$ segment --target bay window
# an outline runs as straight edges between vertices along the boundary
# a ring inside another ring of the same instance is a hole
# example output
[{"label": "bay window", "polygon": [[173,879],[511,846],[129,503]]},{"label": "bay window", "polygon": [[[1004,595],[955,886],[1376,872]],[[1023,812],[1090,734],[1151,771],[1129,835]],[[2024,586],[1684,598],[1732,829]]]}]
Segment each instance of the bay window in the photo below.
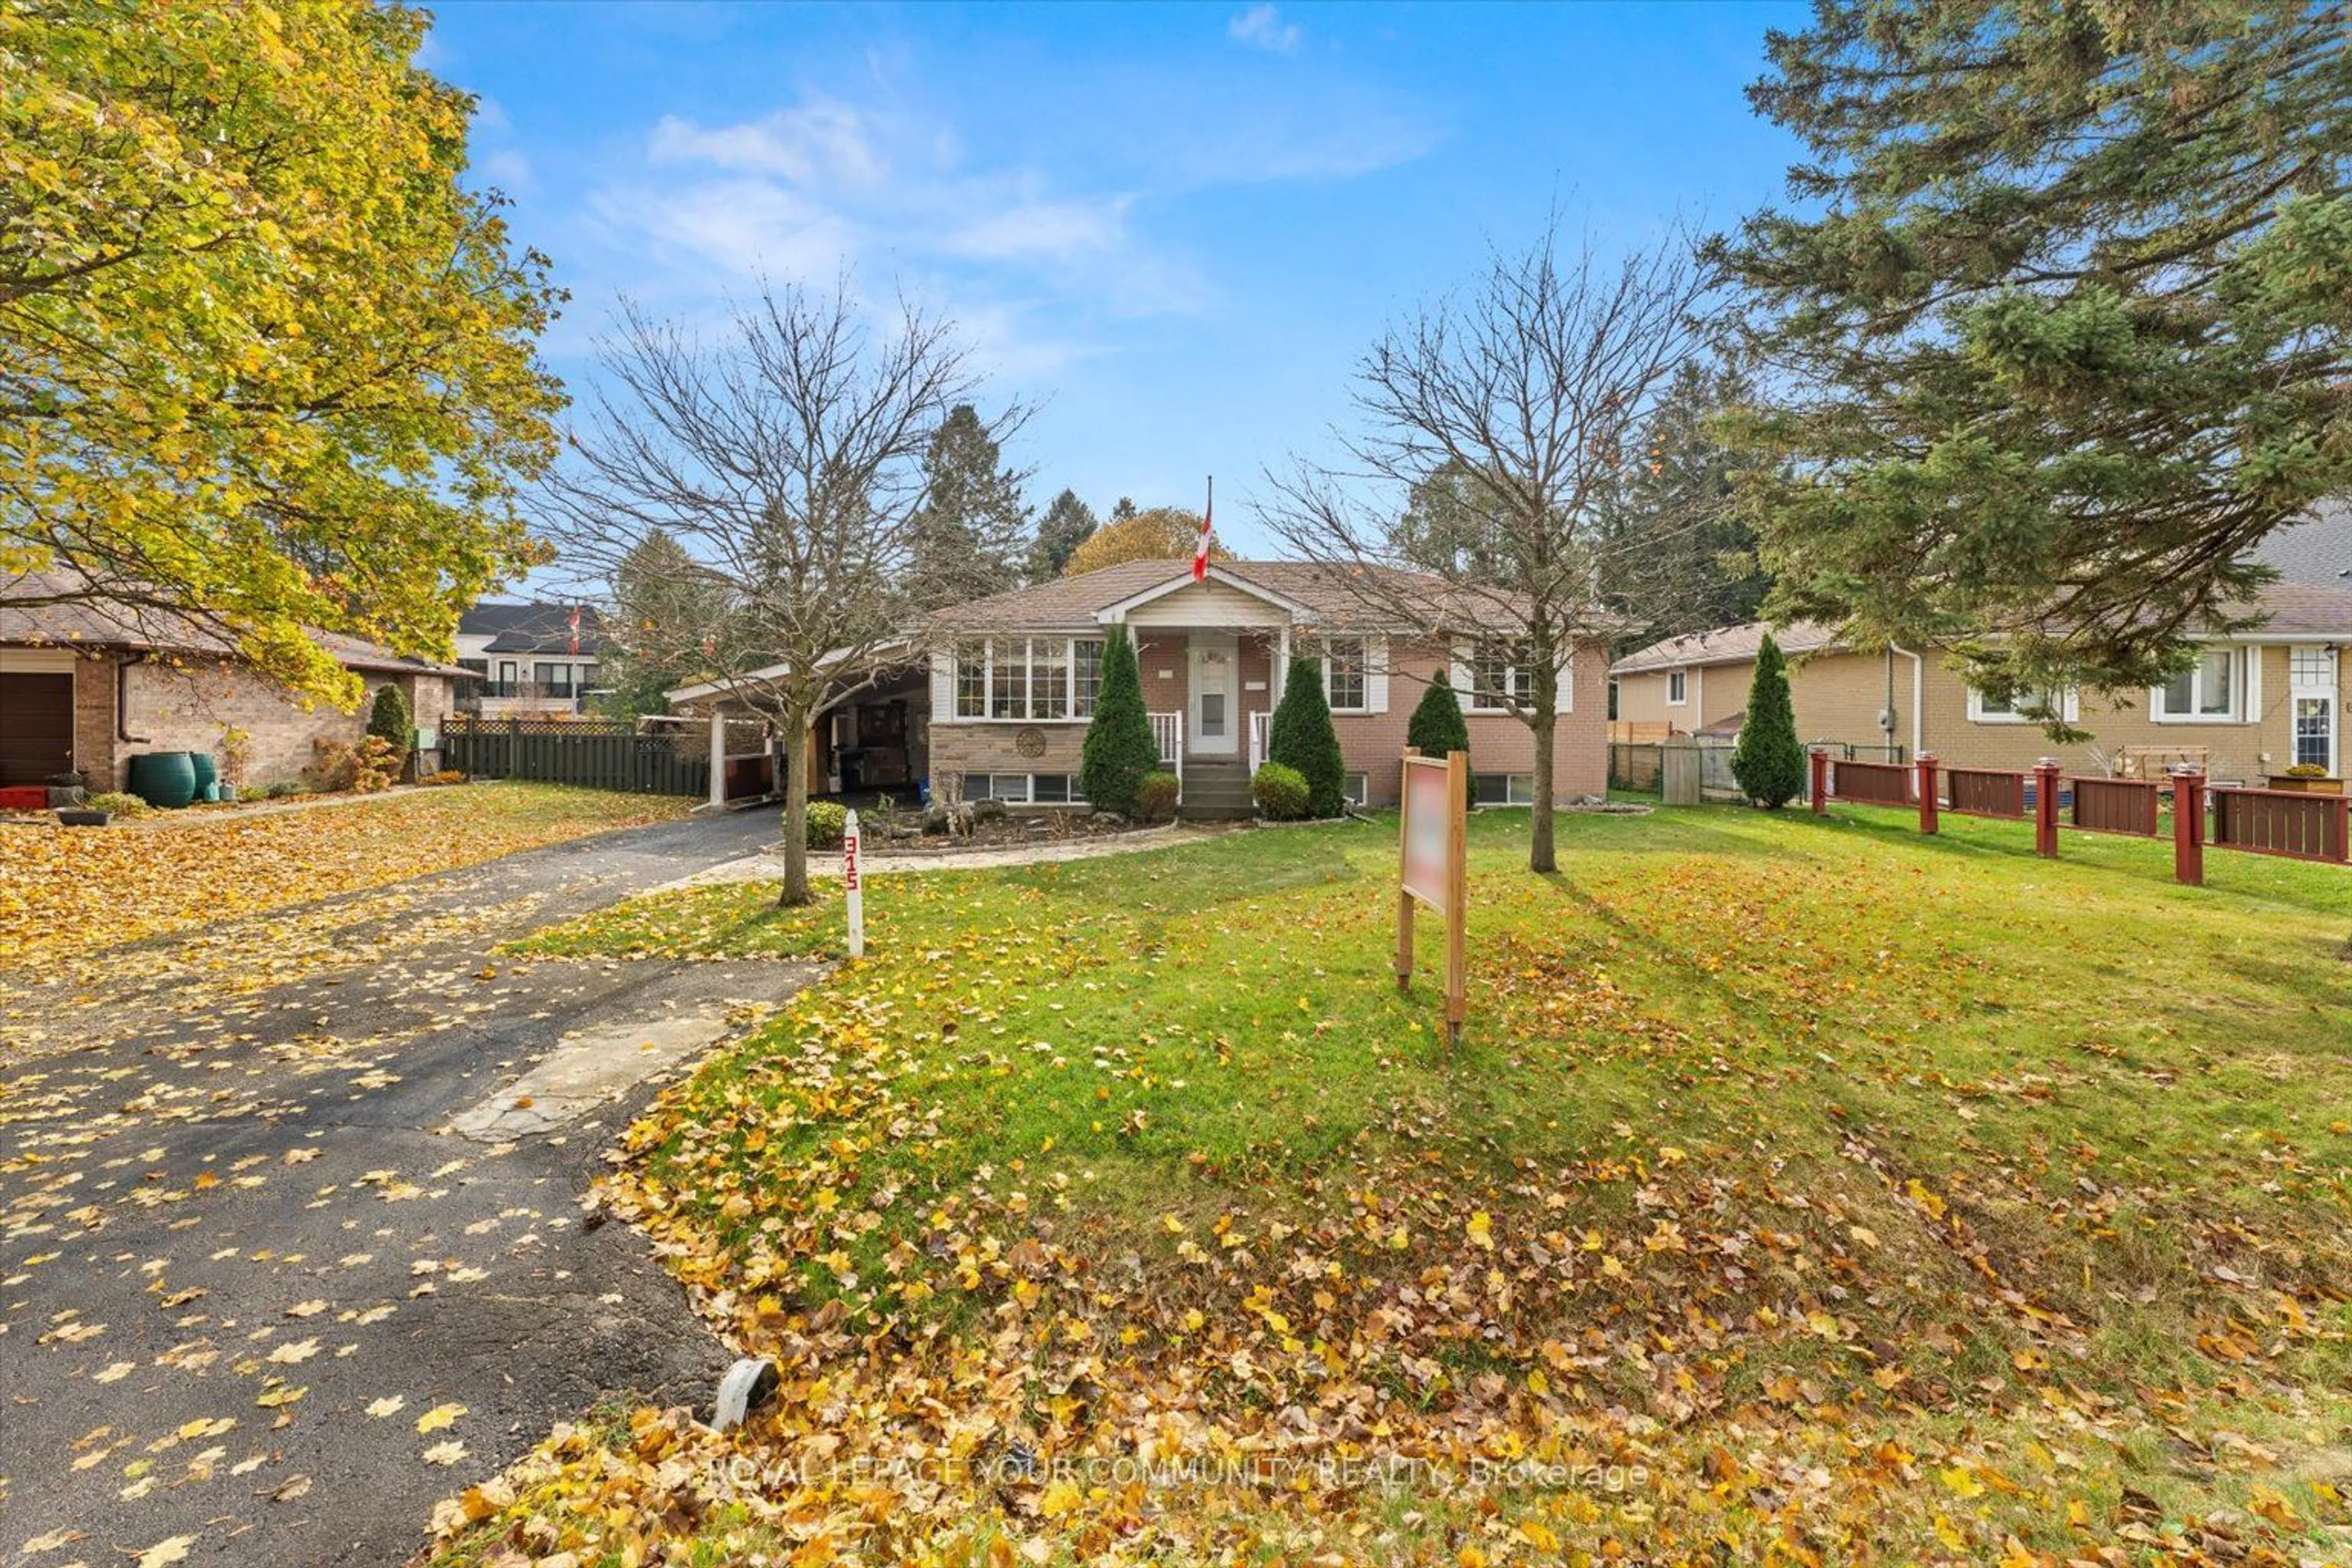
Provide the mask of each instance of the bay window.
[{"label": "bay window", "polygon": [[1078,638],[1072,641],[1073,690],[1072,713],[1075,717],[1090,719],[1094,713],[1099,688],[1104,643],[1100,638]]},{"label": "bay window", "polygon": [[959,643],[955,649],[955,718],[1027,721],[1091,718],[1099,687],[1102,639],[1060,637],[1002,638]]},{"label": "bay window", "polygon": [[986,717],[988,684],[987,644],[973,642],[959,645],[956,652],[955,717],[974,719]]}]

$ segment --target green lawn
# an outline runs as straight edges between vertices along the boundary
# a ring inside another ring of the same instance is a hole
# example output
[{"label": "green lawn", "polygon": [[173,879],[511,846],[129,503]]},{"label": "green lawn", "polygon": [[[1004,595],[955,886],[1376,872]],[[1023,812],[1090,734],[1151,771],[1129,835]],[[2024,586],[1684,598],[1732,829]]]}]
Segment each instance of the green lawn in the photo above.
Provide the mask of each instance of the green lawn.
[{"label": "green lawn", "polygon": [[[1559,876],[1525,873],[1523,812],[1473,820],[1471,1027],[1458,1050],[1442,1043],[1432,921],[1413,994],[1391,981],[1393,825],[1238,834],[1178,850],[1004,871],[875,878],[867,893],[868,952],[665,1097],[634,1131],[606,1201],[647,1229],[712,1320],[786,1372],[776,1414],[725,1443],[639,1416],[565,1434],[506,1489],[471,1499],[449,1559],[483,1562],[528,1519],[592,1563],[665,1541],[727,1563],[758,1550],[888,1559],[1492,1561],[1618,1547],[1638,1557],[2057,1561],[2105,1552],[2187,1561],[2221,1538],[2289,1560],[2345,1550],[2352,1158],[2352,871],[2213,850],[2203,890],[2172,883],[2168,846],[2068,834],[2058,863],[2032,857],[2030,827],[1956,820],[1925,841],[1903,813],[1706,810],[1562,818]],[[838,905],[780,912],[754,888],[705,889],[625,905],[521,944],[546,954],[837,953]],[[1108,1464],[1138,1454],[1420,1461],[1401,1491],[1282,1469],[1276,1484],[1153,1488]],[[804,1467],[747,1500],[680,1502],[730,1457]],[[1471,1465],[1533,1456],[1570,1468],[1480,1494]],[[864,1489],[804,1468],[814,1456],[906,1465]],[[986,1467],[1030,1454],[1071,1469],[1009,1480]]]}]

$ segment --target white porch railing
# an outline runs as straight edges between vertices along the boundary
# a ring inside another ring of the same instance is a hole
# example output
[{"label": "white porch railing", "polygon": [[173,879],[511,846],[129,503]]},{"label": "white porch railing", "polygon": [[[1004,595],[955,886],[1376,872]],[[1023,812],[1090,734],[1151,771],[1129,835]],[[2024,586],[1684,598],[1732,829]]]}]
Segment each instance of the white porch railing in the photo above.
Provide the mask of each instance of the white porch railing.
[{"label": "white porch railing", "polygon": [[1183,769],[1183,712],[1175,711],[1147,713],[1161,763],[1169,767],[1178,777],[1181,797]]},{"label": "white porch railing", "polygon": [[1248,769],[1253,779],[1266,759],[1271,714],[1264,710],[1248,714]]}]

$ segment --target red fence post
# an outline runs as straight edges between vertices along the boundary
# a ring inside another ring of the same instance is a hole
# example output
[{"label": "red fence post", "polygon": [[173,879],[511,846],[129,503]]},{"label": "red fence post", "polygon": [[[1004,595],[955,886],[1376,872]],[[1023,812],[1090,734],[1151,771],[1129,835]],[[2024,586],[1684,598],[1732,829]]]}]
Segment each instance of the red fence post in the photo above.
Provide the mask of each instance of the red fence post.
[{"label": "red fence post", "polygon": [[1919,815],[1919,830],[1923,835],[1935,836],[1938,831],[1937,762],[1933,754],[1922,752],[1915,763]]},{"label": "red fence post", "polygon": [[1815,816],[1824,814],[1829,784],[1829,761],[1827,748],[1814,747],[1810,750],[1810,782],[1811,809]]},{"label": "red fence post", "polygon": [[2334,803],[2333,816],[2334,840],[2331,847],[2334,858],[2340,863],[2352,862],[2352,796],[2337,796]]},{"label": "red fence post", "polygon": [[2055,759],[2046,757],[2039,760],[2033,771],[2036,782],[2036,854],[2043,858],[2056,858],[2058,851],[2058,786],[2061,767]]},{"label": "red fence post", "polygon": [[2201,773],[2183,763],[2173,769],[2174,793],[2176,879],[2185,885],[2202,886],[2204,879],[2202,857],[2206,782]]}]

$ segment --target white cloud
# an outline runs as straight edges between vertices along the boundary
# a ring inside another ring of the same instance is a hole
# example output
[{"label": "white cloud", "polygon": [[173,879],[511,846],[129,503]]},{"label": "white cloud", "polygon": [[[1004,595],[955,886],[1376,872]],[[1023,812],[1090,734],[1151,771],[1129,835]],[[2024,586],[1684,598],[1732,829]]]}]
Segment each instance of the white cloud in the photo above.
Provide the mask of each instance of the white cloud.
[{"label": "white cloud", "polygon": [[1007,260],[1024,258],[1065,259],[1116,249],[1125,239],[1124,217],[1129,198],[1123,196],[1088,202],[1030,200],[983,214],[949,236],[944,247],[954,253],[981,259]]},{"label": "white cloud", "polygon": [[1294,52],[1300,43],[1302,35],[1298,25],[1282,22],[1276,5],[1259,4],[1234,16],[1228,22],[1227,36],[1235,40],[1269,52],[1286,54]]},{"label": "white cloud", "polygon": [[515,150],[499,150],[486,154],[476,160],[476,166],[483,177],[510,194],[519,194],[529,190],[534,183],[534,170],[527,156]]},{"label": "white cloud", "polygon": [[848,106],[820,100],[739,124],[710,129],[676,116],[665,116],[656,126],[648,145],[648,159],[656,165],[706,163],[734,172],[780,175],[797,184],[873,186],[888,177],[890,166],[875,146],[866,118]]},{"label": "white cloud", "polygon": [[677,259],[714,265],[738,279],[766,272],[801,279],[829,278],[859,251],[864,237],[856,223],[812,197],[765,180],[728,178],[656,189],[635,186],[608,190],[595,199],[596,213],[615,228],[648,236]]}]

